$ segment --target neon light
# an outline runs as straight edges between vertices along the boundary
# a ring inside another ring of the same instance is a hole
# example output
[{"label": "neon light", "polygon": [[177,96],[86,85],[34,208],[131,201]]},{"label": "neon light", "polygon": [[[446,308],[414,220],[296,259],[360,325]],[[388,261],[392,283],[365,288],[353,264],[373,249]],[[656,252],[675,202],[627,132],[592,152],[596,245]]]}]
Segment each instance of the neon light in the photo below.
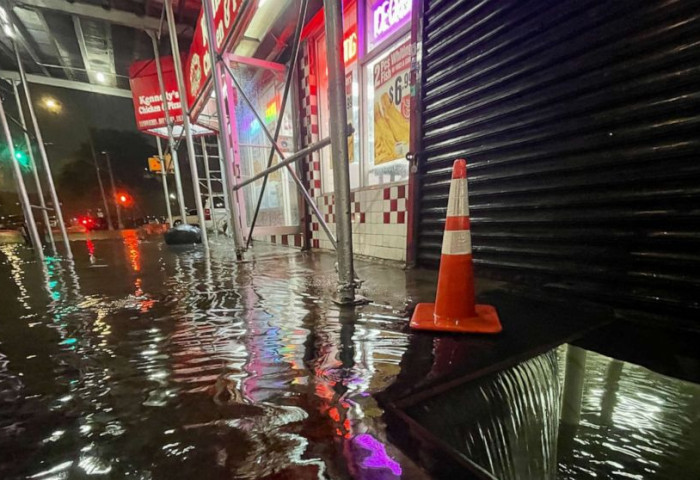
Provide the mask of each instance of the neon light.
[{"label": "neon light", "polygon": [[358,49],[357,44],[358,38],[356,29],[352,29],[345,33],[343,41],[343,51],[344,63],[346,67],[355,61],[357,57],[357,53]]},{"label": "neon light", "polygon": [[380,40],[387,37],[396,31],[409,19],[412,8],[412,0],[380,0],[372,6],[372,37],[375,43]]},{"label": "neon light", "polygon": [[265,122],[270,123],[277,118],[277,95],[273,100],[268,103],[265,110]]}]

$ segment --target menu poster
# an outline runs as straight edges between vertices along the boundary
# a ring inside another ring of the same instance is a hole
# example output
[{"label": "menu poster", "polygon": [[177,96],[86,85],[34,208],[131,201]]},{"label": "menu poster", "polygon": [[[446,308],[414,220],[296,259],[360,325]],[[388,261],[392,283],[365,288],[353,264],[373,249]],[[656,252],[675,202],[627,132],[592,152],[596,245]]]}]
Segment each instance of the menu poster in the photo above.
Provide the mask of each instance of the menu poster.
[{"label": "menu poster", "polygon": [[410,82],[411,48],[409,40],[398,47],[385,58],[375,64],[373,69],[374,103],[373,108],[374,122],[374,165],[380,165],[397,159],[404,158],[409,148],[410,120]]},{"label": "menu poster", "polygon": [[[354,125],[353,110],[353,94],[352,90],[353,78],[353,72],[351,72],[346,74],[345,79],[346,109],[347,118],[349,123],[353,124],[354,129],[357,130],[359,126]],[[347,137],[348,149],[348,159],[351,164],[355,162],[355,138],[356,132],[355,132]]]}]

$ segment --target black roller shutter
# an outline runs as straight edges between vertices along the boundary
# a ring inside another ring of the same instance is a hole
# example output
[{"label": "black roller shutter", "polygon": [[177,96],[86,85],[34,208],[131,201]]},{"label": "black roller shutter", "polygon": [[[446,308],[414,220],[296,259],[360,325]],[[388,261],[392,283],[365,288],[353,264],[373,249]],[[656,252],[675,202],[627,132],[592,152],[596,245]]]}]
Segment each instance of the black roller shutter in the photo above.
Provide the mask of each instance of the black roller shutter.
[{"label": "black roller shutter", "polygon": [[457,157],[467,158],[474,253],[478,273],[567,292],[642,311],[678,314],[700,320],[700,39],[700,4],[695,1],[583,1],[434,0],[423,3],[421,103],[422,142],[418,156],[419,186],[417,237],[417,263],[435,265],[439,260],[451,165]]}]

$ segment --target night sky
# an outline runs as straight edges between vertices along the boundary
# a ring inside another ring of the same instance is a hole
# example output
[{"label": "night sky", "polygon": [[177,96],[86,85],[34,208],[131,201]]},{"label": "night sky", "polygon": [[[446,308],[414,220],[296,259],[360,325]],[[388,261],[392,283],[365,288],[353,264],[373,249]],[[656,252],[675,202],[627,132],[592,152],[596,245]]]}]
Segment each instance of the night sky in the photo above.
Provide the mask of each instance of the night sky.
[{"label": "night sky", "polygon": [[[110,129],[137,132],[133,108],[132,99],[103,95],[69,89],[30,84],[35,109],[54,175],[58,175],[63,166],[69,161],[81,144],[88,141],[88,126],[97,129]],[[63,106],[59,114],[48,112],[41,104],[44,97],[53,97]],[[7,88],[3,88],[5,95],[5,106],[7,113],[16,117],[15,100]],[[0,182],[0,191],[15,190],[11,176],[4,175]],[[13,137],[17,143],[21,134],[19,129],[13,128]],[[25,107],[26,122],[30,125],[30,119]],[[155,154],[155,141],[153,141],[154,150]],[[99,145],[95,147],[99,150]]]}]

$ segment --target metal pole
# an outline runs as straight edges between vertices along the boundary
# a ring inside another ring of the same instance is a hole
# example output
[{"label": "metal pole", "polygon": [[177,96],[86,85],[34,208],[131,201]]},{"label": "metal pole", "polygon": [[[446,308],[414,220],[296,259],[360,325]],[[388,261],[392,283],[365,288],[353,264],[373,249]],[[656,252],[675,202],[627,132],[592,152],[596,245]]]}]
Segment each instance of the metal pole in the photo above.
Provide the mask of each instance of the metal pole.
[{"label": "metal pole", "polygon": [[189,160],[190,169],[192,177],[193,189],[196,210],[201,230],[201,241],[205,250],[209,250],[208,238],[200,188],[198,170],[187,106],[187,98],[178,42],[176,26],[171,0],[165,0],[164,3],[168,25],[174,67],[182,109],[183,117],[183,123]]},{"label": "metal pole", "polygon": [[[272,153],[277,152],[283,162],[277,163],[280,168],[285,166],[311,209],[316,216],[321,226],[331,242],[334,248],[337,248],[336,240],[325,221],[321,212],[293,168],[289,166],[293,161],[299,159],[299,152],[289,157],[286,157],[272,135],[267,128],[263,120],[247,96],[234,76],[228,65],[224,64],[226,70],[243,99],[249,106],[255,116],[263,131],[272,145]],[[250,178],[238,185],[239,188],[250,183],[255,179],[262,178],[266,179],[271,172],[277,170],[277,168],[272,168],[270,160],[267,168],[254,177]],[[330,138],[327,143],[311,150],[307,147],[304,151],[314,151],[326,145],[330,144]],[[252,223],[249,231],[248,242],[252,238],[252,234],[254,227],[254,223]],[[261,204],[262,196],[264,192],[261,190],[257,206],[259,208]],[[276,135],[279,133],[279,129],[275,131]],[[287,162],[290,158],[294,158],[294,160]],[[263,188],[266,182],[263,179]],[[282,123],[279,121],[278,126]]]},{"label": "metal pole", "polygon": [[285,167],[301,159],[306,156],[331,144],[331,137],[327,137],[319,141],[308,146],[270,167],[241,182],[232,189],[236,191],[262,178],[266,175]]},{"label": "metal pole", "polygon": [[53,179],[51,169],[45,147],[32,102],[31,95],[24,68],[16,42],[12,42],[18,66],[21,81],[24,91],[38,146],[44,169],[47,177],[49,189],[56,216],[61,232],[65,248],[65,253],[67,258],[73,258],[72,252],[66,228],[64,221],[60,202],[58,198]]},{"label": "metal pole", "polygon": [[38,167],[35,160],[31,144],[31,140],[28,132],[25,118],[16,82],[11,81],[19,114],[20,121],[21,125],[24,130],[24,135],[29,157],[31,164],[31,168],[41,207],[45,227],[48,233],[50,243],[54,254],[57,252],[54,235],[53,234],[41,184],[38,172]]},{"label": "metal pole", "polygon": [[[159,159],[160,159],[161,165],[162,178],[164,194],[168,220],[170,226],[172,227],[173,224],[172,213],[170,205],[169,191],[167,181],[167,166],[165,157],[163,155],[161,141],[160,137],[156,136]],[[172,160],[172,154],[171,156],[171,162]]]},{"label": "metal pole", "polygon": [[354,303],[355,299],[355,285],[353,258],[349,165],[346,129],[347,121],[345,84],[345,74],[342,49],[343,41],[343,28],[342,24],[343,14],[341,0],[324,0],[326,44],[328,72],[329,111],[331,146],[331,153],[334,171],[334,184],[336,223],[336,231],[338,238],[337,252],[339,281],[338,294],[338,302],[342,304]]},{"label": "metal pole", "polygon": [[115,204],[116,213],[117,217],[118,229],[124,229],[124,226],[121,215],[121,209],[119,203],[117,199],[117,192],[116,190],[109,152],[105,151],[101,153],[105,154],[108,170],[109,176],[111,184],[112,194],[113,200]]},{"label": "metal pole", "polygon": [[[270,137],[265,124],[259,117],[258,121],[265,130],[272,145],[267,164],[267,169],[271,166],[274,158],[274,154],[276,149],[281,159],[285,159],[276,143],[280,132],[290,88],[297,59],[301,32],[307,10],[308,0],[303,0],[301,5],[298,19],[293,39],[292,51],[289,63],[281,105],[281,109],[278,118],[275,130],[274,138]],[[248,247],[252,240],[252,236],[262,202],[264,193],[268,179],[268,175],[265,175],[251,223],[246,246]],[[314,203],[303,184],[290,166],[288,168],[290,174],[307,198],[310,206]],[[230,76],[233,80],[233,75],[226,65]],[[245,95],[236,82],[238,90]],[[255,108],[249,103],[250,108],[255,112]],[[318,216],[319,220],[323,222],[322,216]]]},{"label": "metal pole", "polygon": [[[166,91],[162,74],[162,70],[160,60],[158,44],[154,33],[149,31],[146,33],[151,37],[156,65],[157,74],[163,107],[166,121],[171,159],[173,163],[176,188],[176,194],[182,223],[187,225],[187,216],[184,199],[184,195],[181,178],[179,165],[179,161],[173,133],[173,124],[170,117]],[[173,226],[171,221],[171,227]]]},{"label": "metal pole", "polygon": [[218,237],[218,229],[215,212],[214,200],[211,181],[209,159],[207,149],[207,145],[204,136],[200,137],[201,146],[203,154],[203,159],[207,186],[209,199],[209,203],[210,217],[212,221],[213,228],[215,236]]},{"label": "metal pole", "polygon": [[108,228],[110,231],[114,230],[111,215],[101,176],[101,171],[99,167],[98,161],[93,142],[91,130],[88,128],[89,141],[94,164],[95,166],[97,178],[101,194],[103,201]]},{"label": "metal pole", "polygon": [[4,107],[4,103],[0,98],[0,118],[7,143],[14,176],[18,194],[27,225],[31,241],[34,249],[40,260],[44,260],[43,248],[35,222],[31,206],[18,163],[15,155],[15,151],[8,123],[5,114]]},{"label": "metal pole", "polygon": [[[224,200],[225,208],[227,212],[231,212],[231,207],[229,201],[229,196],[227,193],[229,189],[227,182],[225,170],[223,151],[219,137],[216,137],[217,143],[219,165],[220,179],[222,187],[222,191]],[[229,238],[232,235],[231,230],[227,228],[225,233]]]},{"label": "metal pole", "polygon": [[[217,116],[224,161],[226,169],[222,171],[222,176],[227,176],[227,187],[235,186],[235,176],[233,159],[228,136],[229,132],[226,119],[226,107],[221,84],[221,71],[220,67],[222,63],[217,55],[216,48],[215,28],[211,2],[207,0],[202,0],[206,20],[209,54],[212,65],[212,74],[215,100],[217,105]],[[245,249],[240,225],[238,220],[239,206],[233,188],[228,188],[226,193],[229,197],[231,230],[233,235],[237,258],[242,258],[242,253]],[[237,126],[231,125],[232,130]]]}]

